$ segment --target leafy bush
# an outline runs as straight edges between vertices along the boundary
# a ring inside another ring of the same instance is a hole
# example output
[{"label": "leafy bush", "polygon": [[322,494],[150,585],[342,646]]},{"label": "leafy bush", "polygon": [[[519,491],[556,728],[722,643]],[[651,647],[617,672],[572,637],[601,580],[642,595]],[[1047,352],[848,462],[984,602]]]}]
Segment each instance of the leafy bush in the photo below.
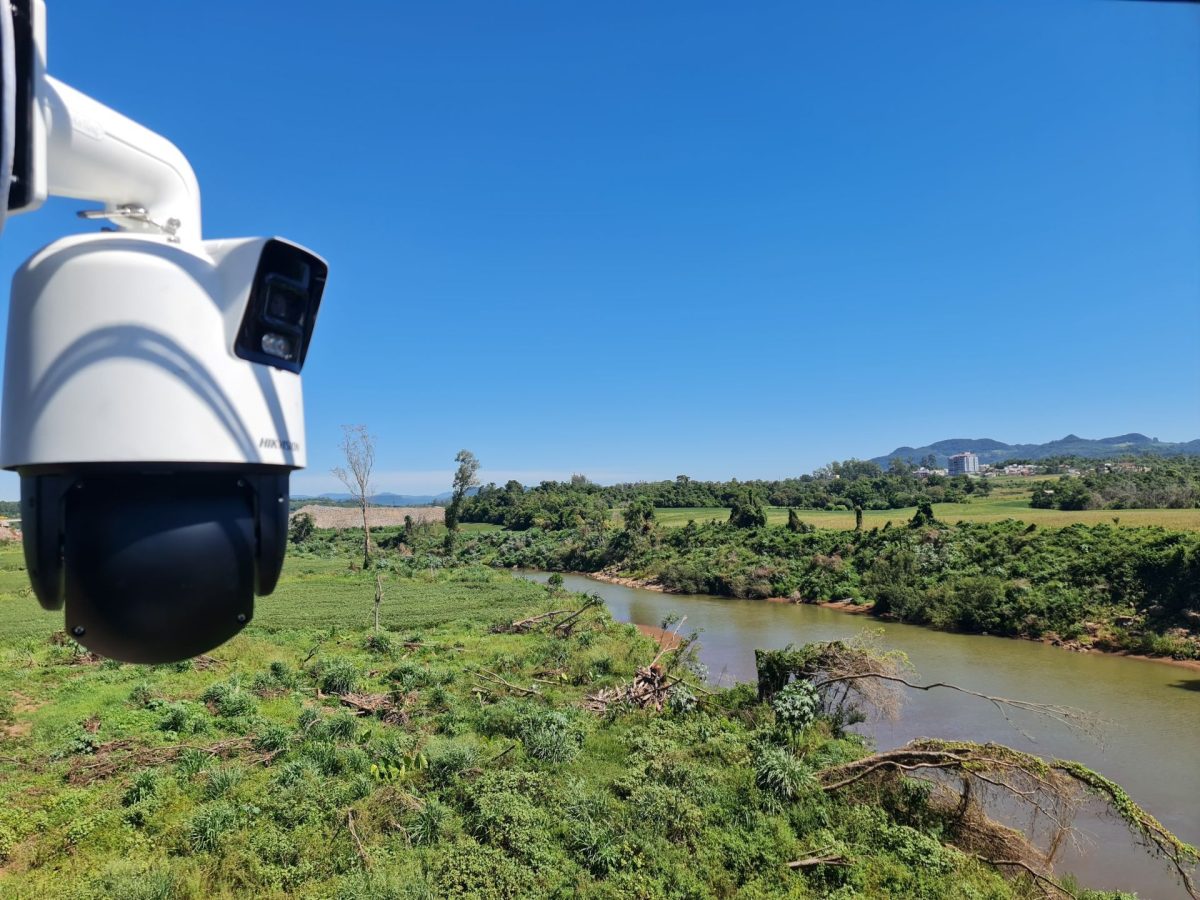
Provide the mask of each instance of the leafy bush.
[{"label": "leafy bush", "polygon": [[419,846],[426,846],[435,844],[441,841],[449,818],[449,811],[444,805],[435,800],[428,800],[410,817],[407,832],[413,843]]},{"label": "leafy bush", "polygon": [[753,749],[753,762],[756,786],[780,800],[788,801],[799,797],[813,782],[812,776],[788,750],[766,741],[759,741]]},{"label": "leafy bush", "polygon": [[226,803],[218,803],[201,809],[192,819],[189,828],[189,837],[191,845],[197,849],[211,851],[217,849],[225,835],[237,827],[238,818],[235,809]]},{"label": "leafy bush", "polygon": [[544,762],[555,763],[563,763],[575,758],[582,748],[584,737],[583,731],[562,712],[550,711],[526,716],[519,726],[519,735],[527,755]]},{"label": "leafy bush", "polygon": [[529,871],[518,865],[504,852],[471,842],[461,842],[453,845],[440,855],[431,869],[436,872],[436,885],[441,895],[449,897],[469,897],[475,900],[509,900],[513,898],[529,896],[532,879]]},{"label": "leafy bush", "polygon": [[322,690],[327,693],[340,695],[350,693],[356,689],[360,676],[359,669],[350,660],[339,658],[325,663],[320,667],[319,684]]},{"label": "leafy bush", "polygon": [[256,708],[254,697],[244,689],[236,678],[225,682],[216,682],[209,686],[201,695],[201,699],[212,707],[217,714],[224,717],[236,717],[253,715]]},{"label": "leafy bush", "polygon": [[786,685],[770,702],[776,717],[777,724],[793,735],[808,728],[816,718],[821,706],[820,696],[811,683],[805,680],[795,680]]},{"label": "leafy bush", "polygon": [[160,776],[157,770],[151,769],[146,769],[139,772],[125,792],[122,799],[123,805],[130,806],[143,801],[153,796],[158,790],[160,783]]}]

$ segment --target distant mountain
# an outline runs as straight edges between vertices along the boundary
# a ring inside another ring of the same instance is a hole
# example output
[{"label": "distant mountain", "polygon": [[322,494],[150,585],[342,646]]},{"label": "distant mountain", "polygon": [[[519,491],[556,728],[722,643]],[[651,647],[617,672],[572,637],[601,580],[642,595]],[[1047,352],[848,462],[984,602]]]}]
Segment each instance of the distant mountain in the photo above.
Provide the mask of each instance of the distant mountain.
[{"label": "distant mountain", "polygon": [[[434,504],[440,505],[448,503],[452,495],[450,490],[436,495],[407,495],[384,492],[372,496],[371,501],[373,505],[396,507],[419,506]],[[322,494],[316,497],[300,496],[291,499],[304,500],[309,499],[317,501],[323,500],[338,503],[345,503],[353,500],[352,495],[345,492],[339,493],[332,492]],[[472,488],[467,491],[470,496],[478,492],[478,488]]]},{"label": "distant mountain", "polygon": [[[403,507],[408,506],[421,506],[449,499],[450,493],[439,495],[405,495],[385,492],[373,496],[371,500],[372,504],[379,506]],[[335,493],[331,492],[315,496],[294,497],[293,499],[300,500],[328,501],[336,503],[345,503],[354,500],[350,493]]]},{"label": "distant mountain", "polygon": [[1129,433],[1118,436],[1098,439],[1086,439],[1070,433],[1062,439],[1042,444],[1008,444],[991,439],[976,439],[958,438],[939,441],[923,447],[900,447],[888,454],[873,458],[874,462],[886,467],[891,459],[898,457],[912,463],[918,463],[931,453],[937,457],[939,467],[945,467],[949,456],[970,450],[978,456],[981,463],[994,463],[1012,459],[1040,459],[1059,456],[1075,456],[1087,458],[1104,458],[1122,455],[1200,455],[1200,439],[1180,443],[1159,441],[1139,433]]}]

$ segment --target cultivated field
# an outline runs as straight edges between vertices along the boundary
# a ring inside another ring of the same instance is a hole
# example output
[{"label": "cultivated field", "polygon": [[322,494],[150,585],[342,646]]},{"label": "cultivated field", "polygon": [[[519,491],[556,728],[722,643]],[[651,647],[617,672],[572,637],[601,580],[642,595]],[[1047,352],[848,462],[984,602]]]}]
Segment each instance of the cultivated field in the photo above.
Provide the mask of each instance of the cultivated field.
[{"label": "cultivated field", "polygon": [[[1160,509],[1068,511],[1032,509],[1025,498],[988,499],[969,503],[933,504],[933,512],[939,520],[950,523],[959,521],[985,523],[1013,519],[1046,526],[1064,526],[1074,524],[1116,524],[1122,527],[1149,526],[1154,525],[1177,530],[1200,530],[1200,509]],[[689,519],[700,523],[715,519],[724,522],[729,516],[729,508],[700,508],[656,509],[657,522],[667,526],[684,526]],[[853,529],[855,522],[854,512],[846,511],[797,510],[800,519],[822,528]],[[916,511],[914,507],[897,510],[864,511],[864,528],[881,527],[891,520],[893,527],[909,522]],[[768,524],[786,524],[788,509],[772,507],[767,510]]]},{"label": "cultivated field", "polygon": [[[374,576],[351,570],[349,558],[327,559],[301,555],[291,550],[274,594],[256,598],[252,627],[270,631],[313,628],[356,628],[369,626],[373,616]],[[545,593],[520,581],[509,584],[508,579],[492,580],[464,569],[450,573],[438,573],[434,581],[385,576],[381,618],[393,629],[422,629],[448,623],[489,622],[520,609]],[[63,611],[44,611],[30,591],[20,544],[0,544],[0,643],[14,639],[47,637],[63,628]]]},{"label": "cultivated field", "polygon": [[[443,507],[399,507],[371,506],[367,517],[372,528],[378,527],[403,525],[406,516],[411,516],[414,522],[430,522],[439,523],[444,520],[445,511]],[[346,529],[347,528],[362,528],[361,510],[353,507],[340,507],[311,504],[299,509],[291,514],[307,513],[312,515],[318,528]]]}]

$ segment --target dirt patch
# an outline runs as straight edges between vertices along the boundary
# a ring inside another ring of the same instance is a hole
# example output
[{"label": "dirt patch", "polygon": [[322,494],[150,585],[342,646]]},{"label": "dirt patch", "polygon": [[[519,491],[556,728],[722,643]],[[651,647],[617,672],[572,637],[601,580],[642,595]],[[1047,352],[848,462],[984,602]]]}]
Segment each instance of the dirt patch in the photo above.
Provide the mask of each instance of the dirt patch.
[{"label": "dirt patch", "polygon": [[603,572],[581,573],[588,577],[600,581],[627,587],[637,588],[664,593],[679,593],[675,591],[671,591],[652,579],[638,579],[619,576]]},{"label": "dirt patch", "polygon": [[670,651],[675,649],[683,643],[683,638],[679,634],[655,626],[647,625],[636,625],[637,629],[644,635],[653,639],[659,644],[660,648]]},{"label": "dirt patch", "polygon": [[18,542],[22,541],[22,535],[21,531],[8,525],[0,525],[0,542]]},{"label": "dirt patch", "polygon": [[872,604],[857,604],[847,601],[819,601],[817,605],[847,613],[856,615],[865,614],[871,612],[872,608]]},{"label": "dirt patch", "polygon": [[[441,507],[391,507],[373,506],[368,513],[368,521],[371,527],[378,527],[403,525],[406,516],[410,516],[417,523],[426,522],[439,523],[444,521],[445,509]],[[350,507],[338,507],[310,504],[296,511],[293,516],[303,513],[312,515],[317,528],[345,529],[362,528],[362,510]]]}]

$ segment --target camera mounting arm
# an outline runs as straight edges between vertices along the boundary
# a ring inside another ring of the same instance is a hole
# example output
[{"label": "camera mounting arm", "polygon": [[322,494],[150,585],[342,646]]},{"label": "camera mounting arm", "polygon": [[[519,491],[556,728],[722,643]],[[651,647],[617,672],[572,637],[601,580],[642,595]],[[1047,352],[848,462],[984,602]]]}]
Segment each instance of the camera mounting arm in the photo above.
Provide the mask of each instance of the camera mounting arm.
[{"label": "camera mounting arm", "polygon": [[17,0],[12,6],[12,53],[16,88],[15,106],[16,180],[7,202],[9,214],[36,209],[50,195],[102,202],[104,209],[84,211],[82,217],[109,219],[119,230],[164,235],[179,241],[199,241],[201,237],[200,195],[197,179],[186,157],[170,141],[46,73],[45,6],[43,0]]},{"label": "camera mounting arm", "polygon": [[196,177],[184,154],[167,139],[48,75],[41,80],[40,110],[44,116],[46,137],[47,185],[49,195],[86,199],[104,203],[104,209],[80,214],[87,218],[108,218],[121,230],[166,234],[180,240],[198,241],[201,236],[200,194]]}]

